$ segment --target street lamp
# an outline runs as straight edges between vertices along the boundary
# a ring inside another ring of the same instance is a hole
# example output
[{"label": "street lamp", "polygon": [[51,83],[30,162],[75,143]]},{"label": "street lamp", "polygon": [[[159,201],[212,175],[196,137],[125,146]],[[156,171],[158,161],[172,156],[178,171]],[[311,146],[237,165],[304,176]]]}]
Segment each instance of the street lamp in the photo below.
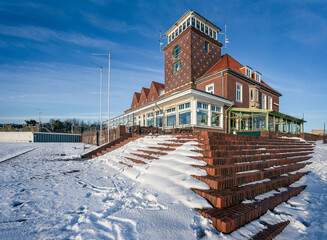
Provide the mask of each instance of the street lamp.
[{"label": "street lamp", "polygon": [[91,61],[90,61],[91,63],[100,68],[100,137],[99,144],[101,147],[102,139],[102,79],[103,71],[103,67],[98,65],[95,63]]},{"label": "street lamp", "polygon": [[108,56],[108,121],[107,125],[108,135],[108,143],[110,140],[110,132],[109,128],[110,124],[110,78],[111,70],[110,66],[111,62],[111,54],[110,52],[106,54],[91,53],[93,54],[91,55],[103,55]]}]

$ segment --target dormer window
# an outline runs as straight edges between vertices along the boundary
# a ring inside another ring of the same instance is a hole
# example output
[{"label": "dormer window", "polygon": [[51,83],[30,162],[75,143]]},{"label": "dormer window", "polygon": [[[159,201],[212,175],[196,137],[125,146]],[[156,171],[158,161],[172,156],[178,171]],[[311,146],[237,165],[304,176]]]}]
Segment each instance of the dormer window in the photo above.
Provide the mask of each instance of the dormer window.
[{"label": "dormer window", "polygon": [[254,73],[254,78],[257,82],[261,82],[261,73],[260,73],[256,71]]},{"label": "dormer window", "polygon": [[243,73],[244,74],[249,78],[251,78],[252,72],[252,68],[249,67],[249,66],[245,66],[241,68],[240,69]]},{"label": "dormer window", "polygon": [[251,77],[251,71],[248,67],[246,70],[246,75],[249,77]]}]

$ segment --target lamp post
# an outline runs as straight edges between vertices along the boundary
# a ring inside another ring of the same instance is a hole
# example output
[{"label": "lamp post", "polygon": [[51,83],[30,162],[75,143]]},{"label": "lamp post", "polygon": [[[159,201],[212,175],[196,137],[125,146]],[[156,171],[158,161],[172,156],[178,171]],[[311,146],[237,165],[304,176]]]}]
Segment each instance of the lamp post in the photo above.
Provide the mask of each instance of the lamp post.
[{"label": "lamp post", "polygon": [[110,129],[109,131],[110,123],[110,83],[111,67],[111,53],[109,52],[106,54],[92,53],[92,55],[101,55],[108,56],[108,120],[107,124],[108,136],[108,143],[110,140]]},{"label": "lamp post", "polygon": [[101,147],[102,139],[102,84],[103,80],[102,82],[103,71],[103,67],[98,65],[95,63],[91,61],[90,61],[91,63],[100,68],[100,135],[99,144]]}]

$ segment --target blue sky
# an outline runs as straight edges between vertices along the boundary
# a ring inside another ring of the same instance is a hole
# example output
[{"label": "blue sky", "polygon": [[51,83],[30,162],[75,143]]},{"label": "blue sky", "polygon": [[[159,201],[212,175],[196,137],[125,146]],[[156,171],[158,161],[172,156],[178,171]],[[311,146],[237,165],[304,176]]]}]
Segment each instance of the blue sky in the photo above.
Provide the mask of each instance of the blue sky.
[{"label": "blue sky", "polygon": [[[234,1],[124,1],[120,0],[48,1],[0,1],[0,123],[20,123],[27,119],[38,119],[38,108],[41,108],[41,121],[47,121],[51,118],[78,118],[92,121],[99,120],[99,70],[91,61],[104,66],[104,89],[107,89],[108,60],[106,56],[92,56],[91,53],[112,53],[111,96],[111,116],[119,115],[130,106],[134,91],[140,91],[143,86],[150,87],[151,81],[164,82],[164,55],[159,52],[159,30],[166,31],[189,9],[193,9],[221,28],[226,24],[230,43],[224,53],[228,53],[242,64],[247,65],[263,74],[262,79],[283,94],[280,100],[280,111],[301,118],[303,113],[308,122],[305,126],[305,131],[323,128],[323,124],[327,119],[327,83],[324,71],[327,70],[327,5],[326,1],[314,0]],[[103,115],[107,114],[107,93],[103,93]]]}]

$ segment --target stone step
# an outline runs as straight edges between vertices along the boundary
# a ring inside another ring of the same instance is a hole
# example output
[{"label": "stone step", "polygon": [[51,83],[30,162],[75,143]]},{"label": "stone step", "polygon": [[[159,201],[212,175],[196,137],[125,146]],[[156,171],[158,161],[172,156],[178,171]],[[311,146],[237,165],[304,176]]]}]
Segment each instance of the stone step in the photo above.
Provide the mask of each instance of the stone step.
[{"label": "stone step", "polygon": [[313,157],[309,156],[300,156],[302,157],[288,158],[283,158],[279,159],[254,162],[238,164],[226,165],[219,165],[211,166],[213,165],[199,166],[195,166],[202,169],[203,169],[207,171],[208,175],[214,176],[218,176],[234,174],[238,172],[248,171],[257,169],[261,170],[262,169],[280,165],[290,164],[294,163],[308,160]]},{"label": "stone step", "polygon": [[214,207],[219,208],[224,208],[240,203],[244,200],[253,198],[258,195],[268,192],[281,187],[286,187],[295,182],[305,175],[310,172],[299,172],[294,174],[290,174],[287,176],[279,176],[271,178],[270,181],[265,182],[261,182],[255,183],[240,187],[235,187],[227,189],[221,190],[209,189],[211,190],[204,190],[194,189],[192,190],[208,200]]},{"label": "stone step", "polygon": [[204,161],[209,165],[232,165],[230,164],[249,162],[262,161],[274,159],[286,158],[295,157],[306,156],[313,153],[313,151],[308,151],[304,152],[294,152],[290,153],[272,154],[252,155],[237,156],[225,157],[200,157],[188,156],[191,158]]},{"label": "stone step", "polygon": [[240,174],[236,174],[227,176],[209,176],[211,175],[203,176],[192,176],[207,184],[213,189],[226,189],[255,181],[256,181],[281,175],[282,174],[299,170],[307,165],[307,163],[297,163],[299,164],[294,164],[286,166],[282,166],[270,169],[261,170],[250,172],[245,172]]},{"label": "stone step", "polygon": [[166,141],[174,143],[184,143],[192,141],[193,141],[195,140],[183,139],[169,139]]},{"label": "stone step", "polygon": [[286,191],[274,195],[274,196],[252,203],[247,204],[243,203],[239,204],[223,209],[214,208],[202,209],[195,209],[205,217],[210,219],[214,227],[219,231],[225,233],[230,233],[237,229],[254,220],[258,218],[264,214],[269,210],[273,209],[280,204],[287,201],[292,197],[297,195],[303,191],[306,186],[302,186],[298,187],[288,187]]},{"label": "stone step", "polygon": [[251,238],[251,240],[270,240],[274,239],[277,235],[281,233],[284,229],[284,228],[291,222],[289,220],[272,225],[267,223],[266,222],[267,228],[261,231]]}]

